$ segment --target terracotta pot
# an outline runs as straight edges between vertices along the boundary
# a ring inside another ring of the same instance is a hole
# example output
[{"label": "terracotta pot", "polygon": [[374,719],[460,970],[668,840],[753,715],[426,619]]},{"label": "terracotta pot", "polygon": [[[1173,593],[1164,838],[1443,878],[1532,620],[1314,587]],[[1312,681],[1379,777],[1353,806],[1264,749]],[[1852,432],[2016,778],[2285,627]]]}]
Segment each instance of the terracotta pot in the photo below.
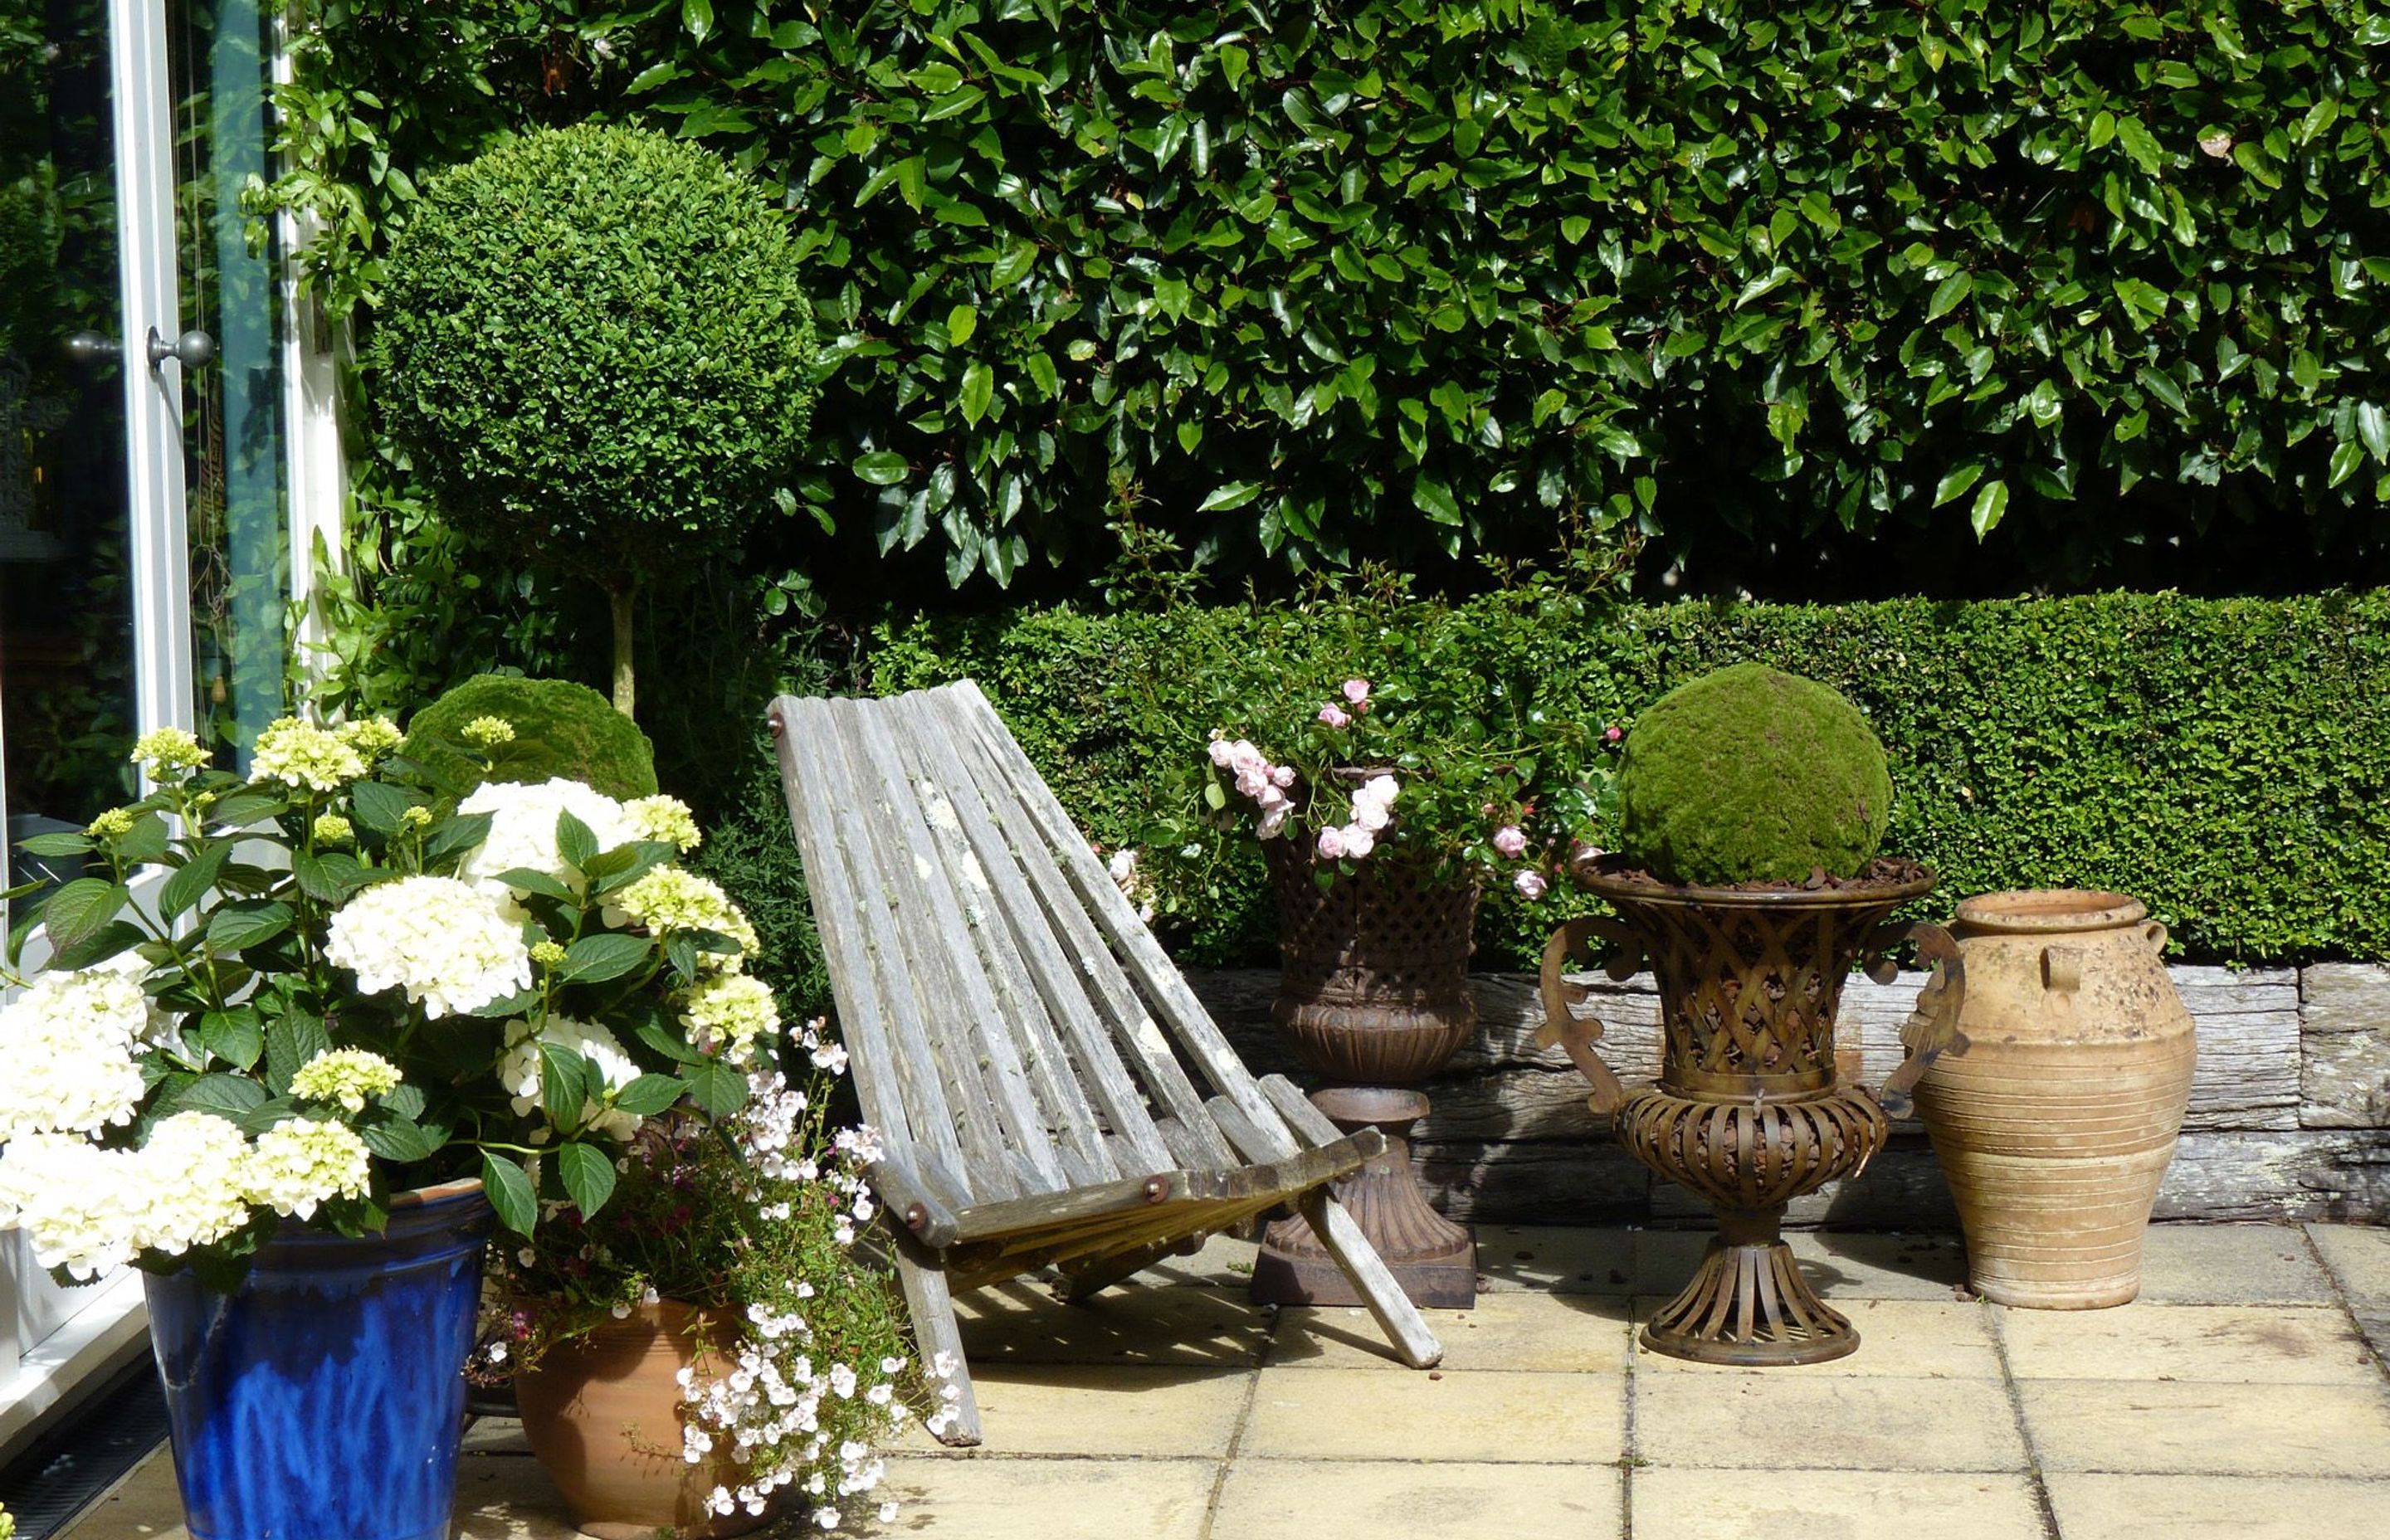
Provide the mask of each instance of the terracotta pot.
[{"label": "terracotta pot", "polygon": [[[554,1347],[514,1378],[524,1431],[537,1459],[557,1486],[583,1533],[601,1540],[654,1540],[661,1530],[682,1540],[704,1540],[746,1534],[771,1522],[778,1514],[712,1516],[703,1505],[715,1486],[737,1484],[741,1469],[723,1455],[695,1466],[683,1460],[678,1371],[708,1354],[694,1331],[708,1315],[679,1302],[636,1308],[627,1319],[605,1322],[585,1337]],[[733,1329],[726,1325],[715,1340],[730,1341]]]},{"label": "terracotta pot", "polygon": [[2045,891],[1985,894],[1960,903],[1954,925],[1968,984],[1960,1026],[1969,1044],[1963,1056],[1941,1058],[1920,1082],[1916,1097],[1965,1227],[1972,1281],[1977,1291],[2000,1303],[2062,1310],[2122,1304],[2138,1294],[2142,1238],[2187,1107],[2196,1052],[2191,1019],[2175,992],[2162,958],[2166,932],[2136,899],[2106,892]]}]

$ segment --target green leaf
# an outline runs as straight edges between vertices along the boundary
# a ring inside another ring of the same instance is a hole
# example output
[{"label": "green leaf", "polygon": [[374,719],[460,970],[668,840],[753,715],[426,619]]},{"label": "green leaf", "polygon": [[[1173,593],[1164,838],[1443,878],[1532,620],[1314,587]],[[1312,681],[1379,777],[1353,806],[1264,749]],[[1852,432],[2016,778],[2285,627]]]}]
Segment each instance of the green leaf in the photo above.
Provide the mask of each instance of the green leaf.
[{"label": "green leaf", "polygon": [[161,1097],[153,1110],[161,1118],[181,1111],[196,1110],[235,1116],[249,1112],[268,1102],[267,1088],[243,1074],[210,1073],[194,1077]]},{"label": "green leaf", "polygon": [[436,1134],[411,1119],[384,1107],[371,1107],[352,1121],[354,1130],[371,1152],[386,1160],[408,1164],[429,1159],[447,1143],[445,1134]]},{"label": "green leaf", "polygon": [[1972,274],[1962,271],[1948,276],[1938,285],[1930,302],[1926,317],[1928,322],[1935,321],[1946,315],[1973,293],[1974,282]]},{"label": "green leaf", "polygon": [[65,952],[82,941],[96,934],[117,917],[129,900],[129,889],[99,878],[82,878],[64,885],[54,893],[42,907],[43,925],[54,952]]},{"label": "green leaf", "polygon": [[356,822],[366,830],[385,840],[394,837],[398,833],[403,816],[409,808],[421,804],[423,799],[402,788],[378,781],[367,780],[353,783],[350,789],[352,805]]},{"label": "green leaf", "polygon": [[331,1046],[326,1024],[322,1018],[302,1011],[288,1010],[264,1023],[265,1084],[277,1095],[287,1095],[291,1076],[317,1055],[329,1051]]},{"label": "green leaf", "polygon": [[110,921],[94,933],[82,937],[73,945],[53,952],[51,967],[65,969],[81,969],[94,967],[144,943],[148,938],[139,927],[128,921],[120,919]]},{"label": "green leaf", "polygon": [[1413,480],[1412,497],[1413,503],[1435,523],[1458,527],[1464,523],[1462,510],[1449,487],[1421,472]]},{"label": "green leaf", "polygon": [[1264,490],[1261,482],[1233,481],[1214,487],[1201,501],[1197,511],[1202,513],[1231,511],[1250,504]]},{"label": "green leaf", "polygon": [[600,853],[595,835],[588,826],[569,811],[560,811],[558,815],[556,832],[558,850],[562,858],[573,867],[585,869]]},{"label": "green leaf", "polygon": [[2337,487],[2349,479],[2363,463],[2364,452],[2362,445],[2355,439],[2340,441],[2335,446],[2329,463],[2329,486]]},{"label": "green leaf", "polygon": [[683,26],[692,37],[701,42],[711,33],[714,24],[714,14],[711,0],[682,0],[681,12]]},{"label": "green leaf", "polygon": [[423,845],[423,857],[428,866],[473,849],[485,841],[493,820],[490,814],[455,815],[433,828]]},{"label": "green leaf", "polygon": [[613,1097],[613,1107],[641,1117],[649,1117],[663,1111],[678,1101],[685,1090],[684,1083],[675,1075],[643,1073],[625,1084]]},{"label": "green leaf", "polygon": [[962,381],[959,406],[967,423],[975,427],[986,417],[994,394],[995,385],[993,370],[985,362],[974,362],[965,371]]},{"label": "green leaf", "polygon": [[537,1214],[536,1194],[532,1181],[521,1165],[495,1152],[483,1150],[481,1179],[502,1227],[519,1237],[527,1238],[533,1235]]},{"label": "green leaf", "polygon": [[585,1219],[601,1211],[615,1190],[617,1177],[611,1159],[587,1144],[576,1142],[563,1145],[555,1151],[559,1175],[564,1188]]},{"label": "green leaf", "polygon": [[1941,507],[1966,494],[1982,476],[1985,467],[1981,460],[1972,460],[1957,467],[1942,478],[1935,487],[1934,507]]},{"label": "green leaf", "polygon": [[874,486],[892,486],[903,482],[909,473],[909,465],[903,456],[884,451],[863,454],[851,462],[850,468],[858,478]]},{"label": "green leaf", "polygon": [[571,1129],[580,1125],[585,1106],[591,1097],[596,1076],[595,1066],[578,1051],[553,1042],[542,1041],[537,1045],[541,1069],[542,1104],[548,1121],[560,1129]]},{"label": "green leaf", "polygon": [[169,848],[170,840],[165,819],[156,812],[143,814],[136,821],[133,828],[115,841],[114,849],[118,858],[128,866],[154,864],[162,861]]},{"label": "green leaf", "polygon": [[264,1028],[256,1008],[245,1005],[220,1011],[201,1012],[186,1027],[187,1039],[244,1072],[253,1068],[264,1047]]},{"label": "green leaf", "polygon": [[15,848],[19,853],[38,857],[50,858],[69,857],[88,853],[96,848],[94,841],[82,833],[58,832],[34,835],[17,842]]},{"label": "green leaf", "polygon": [[274,900],[246,900],[221,905],[211,915],[205,934],[209,949],[219,956],[234,954],[276,939],[290,928],[295,917],[289,905]]},{"label": "green leaf", "polygon": [[688,1086],[689,1095],[702,1109],[717,1117],[726,1117],[738,1111],[747,1098],[746,1078],[737,1070],[718,1060],[701,1059],[687,1065],[681,1073]]},{"label": "green leaf", "polygon": [[527,868],[514,867],[498,874],[496,879],[513,890],[570,903],[578,903],[578,896],[567,886],[547,874]]},{"label": "green leaf", "polygon": [[2115,119],[2115,137],[2127,153],[2144,173],[2154,174],[2161,169],[2165,158],[2156,141],[2148,129],[2138,118],[2128,116]]},{"label": "green leaf", "polygon": [[615,932],[602,932],[583,937],[571,943],[563,960],[558,966],[558,976],[563,982],[583,984],[605,982],[623,977],[645,965],[653,953],[653,943],[648,938]]},{"label": "green leaf", "polygon": [[663,1057],[678,1063],[692,1063],[700,1061],[703,1057],[677,1033],[667,1026],[659,1016],[638,1021],[634,1028],[635,1036]]},{"label": "green leaf", "polygon": [[2390,461],[2390,420],[2380,403],[2360,402],[2356,407],[2355,423],[2358,438],[2377,463]]},{"label": "green leaf", "polygon": [[1980,540],[1985,537],[1999,522],[2009,503],[2009,490],[2004,480],[1994,480],[1985,484],[1977,494],[1970,513],[1971,525]]},{"label": "green leaf", "polygon": [[959,346],[968,341],[977,329],[980,316],[977,307],[969,303],[961,303],[955,306],[948,315],[947,335],[950,345]]}]

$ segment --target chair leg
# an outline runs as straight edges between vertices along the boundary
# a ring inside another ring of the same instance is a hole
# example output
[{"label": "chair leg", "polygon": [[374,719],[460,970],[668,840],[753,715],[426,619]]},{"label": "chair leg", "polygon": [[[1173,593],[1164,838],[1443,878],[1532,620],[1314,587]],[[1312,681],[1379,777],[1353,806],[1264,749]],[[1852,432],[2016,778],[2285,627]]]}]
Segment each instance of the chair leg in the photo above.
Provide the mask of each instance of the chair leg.
[{"label": "chair leg", "polygon": [[1408,1366],[1418,1369],[1431,1368],[1441,1362],[1444,1349],[1347,1211],[1323,1185],[1299,1197],[1297,1206],[1321,1244],[1351,1279],[1375,1318]]},{"label": "chair leg", "polygon": [[950,1404],[957,1419],[939,1441],[951,1447],[978,1446],[983,1441],[982,1421],[944,1271],[906,1237],[899,1235],[896,1264],[924,1367],[943,1353],[951,1354],[957,1367],[951,1381],[959,1391],[959,1398]]}]

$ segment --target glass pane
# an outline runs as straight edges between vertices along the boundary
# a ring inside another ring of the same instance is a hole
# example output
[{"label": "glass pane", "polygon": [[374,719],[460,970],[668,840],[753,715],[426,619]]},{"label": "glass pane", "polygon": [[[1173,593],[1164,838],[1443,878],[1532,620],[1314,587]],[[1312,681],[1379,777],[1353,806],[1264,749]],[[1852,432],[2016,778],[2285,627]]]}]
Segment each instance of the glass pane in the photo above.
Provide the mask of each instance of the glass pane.
[{"label": "glass pane", "polygon": [[[53,0],[46,6],[0,5],[0,738],[5,740],[5,794],[9,846],[32,833],[78,828],[134,789],[126,755],[135,728],[122,361],[114,354],[122,340],[107,16],[101,0]],[[19,879],[68,863],[36,863],[19,857]]]},{"label": "glass pane", "polygon": [[213,363],[184,371],[188,524],[191,556],[196,719],[228,764],[243,764],[256,734],[283,710],[289,559],[283,472],[284,439],[279,317],[270,226],[244,214],[244,193],[268,176],[268,24],[256,0],[168,0],[169,74],[174,101],[177,232],[184,327],[208,333],[216,344]]}]

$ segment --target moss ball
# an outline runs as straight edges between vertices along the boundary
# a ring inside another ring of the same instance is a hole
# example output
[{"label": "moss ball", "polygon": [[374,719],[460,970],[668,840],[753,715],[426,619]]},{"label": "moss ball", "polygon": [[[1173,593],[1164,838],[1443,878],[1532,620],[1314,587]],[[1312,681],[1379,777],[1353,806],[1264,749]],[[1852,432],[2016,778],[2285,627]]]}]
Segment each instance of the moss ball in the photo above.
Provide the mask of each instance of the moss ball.
[{"label": "moss ball", "polygon": [[[460,683],[415,713],[408,725],[406,753],[461,791],[482,779],[531,783],[559,777],[581,780],[610,796],[625,800],[655,794],[658,789],[650,740],[599,692],[570,681],[484,674]],[[478,763],[479,753],[462,734],[467,725],[485,716],[502,719],[514,730],[514,738],[491,750],[492,767],[484,775]]]},{"label": "moss ball", "polygon": [[1670,692],[1644,712],[1626,738],[1617,784],[1624,857],[1663,881],[1699,886],[1803,882],[1817,869],[1844,879],[1859,875],[1878,852],[1889,817],[1892,788],[1883,748],[1863,715],[1848,699],[1826,686],[1756,663],[1741,663],[1704,675]]}]

